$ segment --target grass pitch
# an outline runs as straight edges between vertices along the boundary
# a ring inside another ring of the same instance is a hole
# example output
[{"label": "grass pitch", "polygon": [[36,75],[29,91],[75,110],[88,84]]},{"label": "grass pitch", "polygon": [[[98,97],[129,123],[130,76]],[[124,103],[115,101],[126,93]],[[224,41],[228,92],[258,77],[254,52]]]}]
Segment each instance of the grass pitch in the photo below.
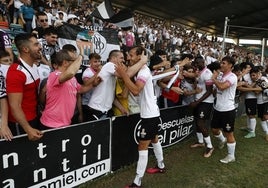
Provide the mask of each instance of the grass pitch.
[{"label": "grass pitch", "polygon": [[[221,188],[264,188],[268,187],[268,142],[264,140],[264,135],[259,121],[257,122],[256,133],[256,137],[249,139],[244,138],[246,132],[238,129],[245,125],[246,117],[244,116],[237,119],[235,128],[236,148],[236,162],[227,164],[220,163],[219,160],[223,158],[227,155],[227,150],[226,146],[221,150],[217,148],[218,141],[212,136],[212,142],[215,149],[211,157],[207,159],[203,157],[204,148],[199,148],[191,149],[190,145],[196,141],[195,135],[190,136],[189,138],[171,147],[164,150],[164,157],[167,170],[165,174],[145,174],[145,175],[142,181],[142,186],[148,188]],[[136,162],[115,172],[88,182],[80,186],[80,188],[122,188],[126,185],[132,183],[135,174],[136,166]],[[155,159],[153,155],[149,157],[148,167],[155,165]]]}]

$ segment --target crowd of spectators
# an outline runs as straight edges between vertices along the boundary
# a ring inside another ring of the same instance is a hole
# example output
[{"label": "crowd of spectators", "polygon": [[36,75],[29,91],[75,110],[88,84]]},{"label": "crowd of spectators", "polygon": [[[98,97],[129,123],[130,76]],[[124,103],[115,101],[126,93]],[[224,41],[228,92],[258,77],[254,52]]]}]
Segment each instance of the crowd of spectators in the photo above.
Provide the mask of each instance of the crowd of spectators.
[{"label": "crowd of spectators", "polygon": [[[57,28],[64,24],[70,24],[79,26],[83,28],[89,28],[106,27],[115,29],[118,33],[118,39],[121,50],[124,52],[124,64],[129,61],[128,51],[134,46],[143,46],[148,57],[148,63],[153,75],[159,74],[161,71],[174,68],[179,62],[190,61],[196,58],[204,58],[204,66],[210,66],[215,67],[221,60],[224,56],[228,55],[235,59],[235,63],[249,62],[256,66],[263,64],[265,67],[267,59],[262,62],[259,54],[256,54],[244,48],[237,45],[227,43],[223,52],[222,43],[217,36],[213,36],[209,37],[207,33],[201,33],[194,29],[190,29],[178,24],[172,23],[160,18],[152,17],[135,12],[133,14],[135,22],[133,27],[129,28],[119,28],[115,25],[101,20],[91,16],[91,14],[98,5],[95,1],[89,0],[78,1],[48,0],[37,1],[35,0],[2,0],[0,3],[0,14],[1,32],[5,33],[9,33],[9,25],[21,27],[21,32],[30,33],[34,34],[38,40],[41,46],[41,59],[36,62],[41,83],[47,78],[51,71],[60,68],[59,63],[52,60],[60,61],[54,55],[62,50],[58,43],[58,39]],[[155,91],[159,100],[158,103],[161,108],[182,104],[190,104],[193,99],[193,95],[203,92],[196,87],[196,80],[190,74],[196,69],[191,65],[183,67],[184,77],[178,77],[170,88],[166,88],[170,78],[166,80],[164,79],[154,83]],[[116,93],[114,105],[122,112],[116,112],[116,115],[129,114],[132,107],[134,112],[140,112],[136,104],[139,99],[126,90],[123,81],[117,78],[115,87]],[[11,51],[10,53],[11,44],[4,45],[7,35],[3,34],[1,40],[1,49],[6,49],[10,54],[12,59],[16,59]],[[94,74],[102,70],[101,65],[89,75],[94,78]],[[122,97],[128,102],[128,106],[121,105]],[[60,63],[64,61],[72,61],[66,56],[67,59],[62,59]],[[119,12],[119,8],[114,8],[115,12]],[[92,59],[96,59],[97,55],[96,53]],[[89,79],[84,74],[82,78]],[[110,109],[111,103],[109,109],[105,109],[105,113]],[[83,50],[79,49],[81,55]],[[100,57],[97,58],[98,62]]]},{"label": "crowd of spectators", "polygon": [[[120,28],[115,25],[90,16],[98,4],[92,0],[76,1],[67,1],[40,0],[13,0],[7,1],[1,0],[0,5],[0,22],[3,30],[0,29],[0,77],[1,93],[0,97],[1,111],[0,139],[12,140],[13,136],[27,133],[29,140],[37,140],[43,137],[43,130],[63,127],[78,123],[102,119],[109,117],[139,113],[142,120],[139,144],[139,157],[136,174],[133,183],[126,187],[140,187],[144,173],[164,173],[165,169],[162,147],[158,139],[158,128],[160,121],[160,109],[180,105],[187,105],[193,109],[193,115],[195,119],[197,142],[191,145],[191,148],[204,147],[205,151],[203,156],[207,158],[211,156],[214,149],[207,124],[208,120],[212,120],[211,126],[213,135],[219,140],[219,149],[227,145],[228,155],[219,161],[223,163],[235,162],[235,155],[236,141],[233,135],[239,92],[250,94],[249,101],[245,100],[248,118],[246,128],[249,132],[244,138],[252,138],[256,136],[255,132],[256,122],[255,118],[257,109],[266,140],[268,141],[268,128],[267,117],[268,100],[267,93],[268,87],[266,59],[262,63],[260,55],[233,44],[226,44],[226,48],[222,50],[222,43],[217,36],[210,37],[205,33],[176,24],[172,24],[160,18],[146,16],[135,12],[134,17],[135,23],[133,27]],[[110,49],[107,63],[101,64],[102,56],[90,48],[90,52],[77,42],[76,46],[71,44],[59,45],[57,28],[67,24],[87,29],[102,28],[111,28],[118,32],[118,42],[120,49]],[[148,147],[151,142],[157,161],[157,167],[146,169],[148,158]],[[10,36],[10,23],[21,29],[15,36]],[[18,55],[12,51],[12,42],[18,50]],[[115,8],[115,13],[120,9]]]},{"label": "crowd of spectators", "polygon": [[[218,40],[217,36],[212,36],[209,40],[207,34],[208,33],[198,33],[195,29],[187,28],[178,24],[173,24],[160,18],[150,17],[134,12],[135,23],[134,27],[130,30],[125,31],[118,28],[118,35],[120,40],[125,47],[130,47],[134,45],[143,45],[152,52],[160,50],[165,50],[170,58],[178,57],[183,53],[192,53],[194,56],[199,55],[205,57],[208,64],[221,58],[221,54],[226,54],[233,55],[237,58],[238,63],[244,62],[248,58],[256,65],[261,65],[261,56],[254,54],[242,47],[232,44],[227,44],[224,53],[222,53],[221,41]],[[47,25],[57,27],[65,23],[73,24],[85,27],[95,26],[110,27],[114,27],[114,25],[95,18],[90,15],[98,5],[95,1],[89,0],[78,1],[48,0],[37,1],[35,0],[2,0],[0,3],[0,20],[2,24],[6,26],[12,24],[21,24],[25,32],[30,32],[34,31],[42,25],[37,18],[41,11],[47,15],[47,19],[41,19],[43,23],[47,22]],[[119,9],[115,8],[116,13]],[[248,57],[249,52],[251,57]],[[39,38],[43,37],[42,34]],[[264,64],[266,64],[266,58]],[[6,22],[9,24],[4,24]],[[131,37],[132,34],[134,38]]]}]

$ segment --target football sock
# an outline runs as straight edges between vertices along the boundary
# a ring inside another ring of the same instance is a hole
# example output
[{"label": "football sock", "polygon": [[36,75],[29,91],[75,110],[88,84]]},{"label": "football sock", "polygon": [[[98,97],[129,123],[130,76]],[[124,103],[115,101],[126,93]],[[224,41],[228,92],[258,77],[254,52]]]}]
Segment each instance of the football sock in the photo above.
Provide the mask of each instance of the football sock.
[{"label": "football sock", "polygon": [[152,143],[155,156],[157,160],[158,166],[160,168],[164,168],[165,166],[163,160],[163,152],[162,147],[159,141],[156,143]]},{"label": "football sock", "polygon": [[261,121],[261,125],[263,130],[267,135],[268,133],[267,121]]},{"label": "football sock", "polygon": [[204,143],[204,141],[203,134],[200,132],[198,132],[196,133],[197,137],[199,143]]},{"label": "football sock", "polygon": [[144,175],[146,168],[148,160],[148,150],[143,150],[139,151],[139,158],[137,164],[136,175],[134,181],[135,184],[139,186],[141,185],[141,180]]},{"label": "football sock", "polygon": [[250,118],[248,116],[247,118],[247,128],[249,128],[250,122]]},{"label": "football sock", "polygon": [[232,143],[227,143],[227,145],[228,155],[234,158],[235,158],[235,152],[236,142]]},{"label": "football sock", "polygon": [[219,135],[216,135],[214,136],[222,142],[225,141],[225,138],[222,132],[221,130]]},{"label": "football sock", "polygon": [[249,123],[248,127],[250,130],[250,132],[255,132],[256,124],[256,118],[251,118],[249,119]]},{"label": "football sock", "polygon": [[204,138],[206,144],[208,148],[213,148],[211,141],[211,140],[210,136]]}]

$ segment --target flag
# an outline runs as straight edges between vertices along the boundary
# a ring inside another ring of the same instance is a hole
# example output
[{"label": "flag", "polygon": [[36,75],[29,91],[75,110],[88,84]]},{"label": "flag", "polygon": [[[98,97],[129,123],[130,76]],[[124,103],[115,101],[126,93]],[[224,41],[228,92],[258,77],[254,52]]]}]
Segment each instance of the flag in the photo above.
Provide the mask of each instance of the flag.
[{"label": "flag", "polygon": [[133,27],[134,23],[134,19],[132,11],[129,9],[124,9],[115,14],[111,4],[110,0],[106,0],[100,4],[91,14],[93,17],[112,23],[121,28],[126,28]]},{"label": "flag", "polygon": [[69,44],[73,45],[79,50],[76,43],[77,35],[78,33],[84,31],[82,30],[85,30],[80,27],[79,26],[66,23],[65,23],[61,26],[57,27],[58,41],[58,43],[61,49],[65,44]]},{"label": "flag", "polygon": [[178,77],[180,73],[179,69],[179,65],[175,65],[175,70],[177,71],[175,75],[171,78],[165,89],[167,91],[169,91],[175,81]]},{"label": "flag", "polygon": [[110,0],[106,0],[100,4],[91,14],[91,16],[92,16],[99,19],[106,21],[107,21],[115,14],[111,4]]},{"label": "flag", "polygon": [[66,44],[70,44],[74,45],[77,49],[79,51],[77,44],[78,43],[82,44],[82,45],[84,49],[84,58],[87,58],[90,53],[94,52],[98,53],[101,57],[101,61],[106,62],[107,59],[110,51],[115,49],[119,50],[120,49],[118,37],[117,32],[115,29],[109,28],[103,28],[97,31],[88,30],[75,25],[65,23],[61,26],[57,27],[58,35],[58,42],[60,47],[62,48],[62,46]]},{"label": "flag", "polygon": [[152,76],[153,81],[157,81],[169,76],[176,74],[178,72],[175,70],[173,71],[168,72],[157,74]]},{"label": "flag", "polygon": [[71,24],[64,23],[62,26],[57,27],[57,30],[58,38],[70,39],[71,40],[76,40],[78,32],[79,33],[86,29],[84,29],[79,26]]},{"label": "flag", "polygon": [[134,19],[132,11],[129,9],[124,9],[120,11],[112,17],[110,18],[110,22],[121,28],[124,28],[133,27],[134,23]]}]

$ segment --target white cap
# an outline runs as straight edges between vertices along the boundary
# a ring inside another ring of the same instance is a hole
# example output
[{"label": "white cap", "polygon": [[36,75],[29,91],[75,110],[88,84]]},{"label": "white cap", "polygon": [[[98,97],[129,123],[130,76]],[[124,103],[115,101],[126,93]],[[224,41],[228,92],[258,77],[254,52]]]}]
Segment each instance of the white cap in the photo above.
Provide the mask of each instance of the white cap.
[{"label": "white cap", "polygon": [[68,14],[67,19],[67,20],[77,18],[78,20],[78,17],[76,15],[72,14]]}]

